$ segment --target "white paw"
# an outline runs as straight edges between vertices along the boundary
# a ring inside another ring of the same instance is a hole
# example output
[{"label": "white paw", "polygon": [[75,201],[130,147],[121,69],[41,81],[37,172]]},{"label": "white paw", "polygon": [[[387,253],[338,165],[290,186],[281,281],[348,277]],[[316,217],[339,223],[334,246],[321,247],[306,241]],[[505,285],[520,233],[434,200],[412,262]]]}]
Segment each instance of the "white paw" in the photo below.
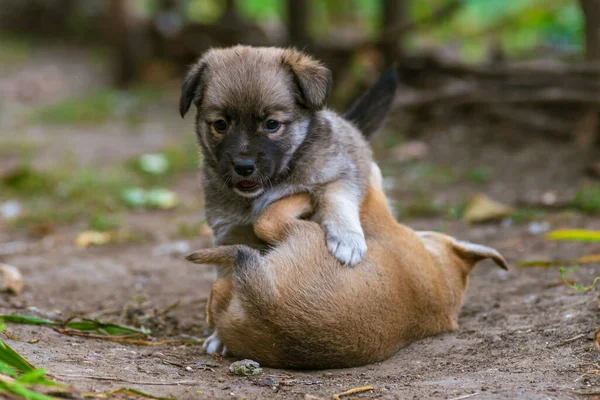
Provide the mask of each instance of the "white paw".
[{"label": "white paw", "polygon": [[215,330],[205,341],[203,344],[203,348],[205,349],[206,353],[210,355],[219,354],[225,356],[227,352],[227,348],[223,344],[220,338],[217,330]]},{"label": "white paw", "polygon": [[338,259],[343,264],[347,266],[352,266],[358,264],[363,258],[367,250],[366,242],[362,231],[356,231],[346,230],[334,224],[328,223],[322,225],[326,235],[327,246],[332,255]]}]

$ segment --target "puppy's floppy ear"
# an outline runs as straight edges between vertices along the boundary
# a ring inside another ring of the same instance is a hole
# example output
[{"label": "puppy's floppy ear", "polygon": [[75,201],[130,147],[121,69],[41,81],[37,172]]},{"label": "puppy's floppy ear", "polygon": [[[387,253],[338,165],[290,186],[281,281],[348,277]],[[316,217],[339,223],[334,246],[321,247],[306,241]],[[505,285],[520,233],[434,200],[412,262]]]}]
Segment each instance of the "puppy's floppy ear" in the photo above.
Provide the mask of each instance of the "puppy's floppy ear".
[{"label": "puppy's floppy ear", "polygon": [[508,266],[506,261],[500,253],[494,249],[486,246],[458,240],[453,238],[452,245],[455,252],[462,258],[471,261],[473,266],[478,262],[488,258],[493,260],[500,268],[507,270]]},{"label": "puppy's floppy ear", "polygon": [[286,49],[283,54],[282,64],[290,69],[299,88],[300,92],[300,103],[312,110],[317,110],[322,108],[329,93],[332,82],[332,76],[331,71],[320,62],[301,52],[294,49]]},{"label": "puppy's floppy ear", "polygon": [[179,109],[182,119],[188,111],[193,101],[198,99],[202,92],[203,81],[203,77],[206,71],[206,62],[202,59],[192,67],[184,79],[181,90]]}]

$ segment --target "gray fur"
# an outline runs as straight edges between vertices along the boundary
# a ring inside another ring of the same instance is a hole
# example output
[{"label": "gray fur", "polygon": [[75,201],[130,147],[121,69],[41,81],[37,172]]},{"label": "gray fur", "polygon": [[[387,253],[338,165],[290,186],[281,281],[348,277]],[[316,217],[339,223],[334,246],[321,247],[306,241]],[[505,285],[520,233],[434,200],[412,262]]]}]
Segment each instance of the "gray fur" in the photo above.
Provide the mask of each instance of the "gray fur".
[{"label": "gray fur", "polygon": [[[184,115],[192,102],[197,105],[196,130],[199,144],[204,154],[202,168],[207,222],[213,231],[215,245],[244,244],[261,250],[268,247],[254,235],[252,225],[257,216],[271,203],[288,195],[301,192],[311,192],[316,203],[316,211],[313,217],[324,228],[330,251],[343,263],[352,265],[361,260],[367,250],[359,220],[358,209],[368,184],[372,154],[367,142],[359,130],[339,115],[323,108],[330,78],[329,71],[318,62],[295,50],[238,46],[234,48],[211,50],[192,68],[183,86],[180,110]],[[224,155],[219,156],[220,146],[224,138],[214,132],[208,120],[213,112],[225,109],[237,116],[232,119],[229,135],[235,135],[235,149],[226,154],[230,155],[238,150],[259,160],[268,156],[251,147],[250,142],[264,132],[252,131],[252,120],[273,108],[280,108],[288,123],[281,127],[282,131],[270,137],[281,153],[278,163],[270,173],[258,170],[253,177],[263,185],[260,195],[245,197],[231,187],[242,179],[226,172],[222,168]]]}]

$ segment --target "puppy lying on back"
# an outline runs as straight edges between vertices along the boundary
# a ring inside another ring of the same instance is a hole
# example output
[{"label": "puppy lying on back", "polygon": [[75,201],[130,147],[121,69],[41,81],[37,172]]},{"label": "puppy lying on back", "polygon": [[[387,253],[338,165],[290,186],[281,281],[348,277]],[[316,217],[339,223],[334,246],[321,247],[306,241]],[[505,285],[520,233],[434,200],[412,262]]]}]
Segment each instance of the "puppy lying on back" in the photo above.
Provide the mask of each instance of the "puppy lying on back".
[{"label": "puppy lying on back", "polygon": [[316,205],[313,218],[325,230],[328,249],[342,264],[353,265],[361,260],[367,249],[359,218],[359,208],[367,185],[372,154],[365,139],[380,128],[392,104],[397,82],[394,70],[388,71],[349,111],[344,117],[324,108],[331,81],[331,73],[325,66],[301,52],[291,49],[236,46],[237,47],[209,50],[190,71],[183,83],[179,110],[184,117],[193,102],[197,107],[196,133],[203,155],[202,165],[206,218],[213,232],[216,245],[245,244],[263,250],[266,244],[254,235],[253,223],[269,204],[288,195],[304,192],[311,193]]},{"label": "puppy lying on back", "polygon": [[292,196],[274,203],[257,220],[255,230],[258,237],[277,246],[265,256],[246,246],[223,246],[191,253],[187,259],[195,263],[235,268],[232,275],[218,280],[213,287],[207,308],[208,322],[219,332],[206,342],[209,351],[226,350],[237,357],[253,359],[268,367],[321,369],[358,366],[386,359],[411,342],[423,337],[457,329],[457,320],[469,274],[478,261],[491,257],[501,268],[508,268],[500,253],[490,248],[457,240],[444,234],[429,232],[416,232],[396,222],[390,213],[382,188],[379,168],[373,164],[369,188],[361,207],[361,221],[369,248],[364,260],[353,268],[341,268],[326,247],[323,230],[315,223],[297,218],[312,211],[310,196],[304,194]]}]

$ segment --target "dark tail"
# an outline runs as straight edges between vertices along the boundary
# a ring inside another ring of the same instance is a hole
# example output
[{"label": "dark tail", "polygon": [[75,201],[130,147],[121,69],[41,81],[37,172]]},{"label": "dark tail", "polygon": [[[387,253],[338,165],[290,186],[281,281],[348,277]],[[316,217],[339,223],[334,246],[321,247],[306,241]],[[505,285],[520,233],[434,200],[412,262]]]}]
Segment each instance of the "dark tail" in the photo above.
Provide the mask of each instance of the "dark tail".
[{"label": "dark tail", "polygon": [[366,92],[353,103],[343,116],[350,121],[363,133],[364,137],[368,140],[377,132],[381,129],[389,112],[392,107],[398,82],[397,71],[397,66],[394,64],[371,86],[366,91]]}]

